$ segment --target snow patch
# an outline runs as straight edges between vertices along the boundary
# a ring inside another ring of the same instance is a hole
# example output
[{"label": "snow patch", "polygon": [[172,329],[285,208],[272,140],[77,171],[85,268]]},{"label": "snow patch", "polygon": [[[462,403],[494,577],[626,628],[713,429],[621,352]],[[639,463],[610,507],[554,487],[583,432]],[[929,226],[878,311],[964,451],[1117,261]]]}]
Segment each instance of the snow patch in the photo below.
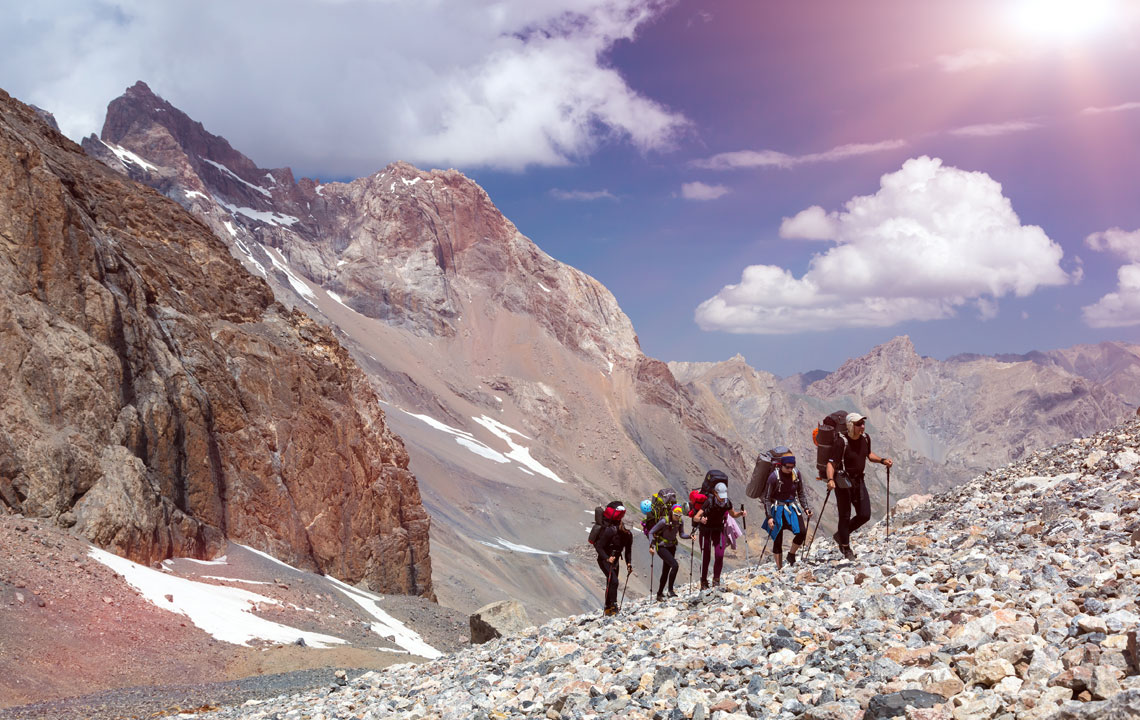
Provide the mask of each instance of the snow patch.
[{"label": "snow patch", "polygon": [[158,167],[152,164],[133,152],[115,144],[100,140],[106,147],[112,151],[121,162],[134,164],[146,170],[158,171]]},{"label": "snow patch", "polygon": [[401,178],[401,180],[405,186],[413,186],[418,183],[422,179],[417,177],[410,180]]},{"label": "snow patch", "polygon": [[270,173],[266,173],[265,176],[269,181],[272,185],[276,186],[276,181],[274,177]]},{"label": "snow patch", "polygon": [[263,187],[256,185],[245,180],[224,165],[208,159],[199,156],[200,159],[239,182],[245,185],[269,198],[272,197],[271,193]]},{"label": "snow patch", "polygon": [[339,260],[336,266],[339,267],[343,266],[343,265],[347,264],[347,261],[343,260]]},{"label": "snow patch", "polygon": [[323,195],[324,187],[323,185],[317,184],[314,188],[315,192],[319,195]]},{"label": "snow patch", "polygon": [[235,238],[235,244],[239,251],[243,253],[251,264],[255,267],[256,271],[265,279],[267,276],[264,266],[254,258],[253,254],[241,239],[237,238],[237,235],[232,226],[229,222],[224,222],[227,228]]},{"label": "snow patch", "polygon": [[226,202],[215,196],[214,199],[217,203],[231,212],[231,213],[240,214],[255,220],[278,226],[290,226],[300,221],[298,218],[274,212],[270,212],[260,211],[249,208],[237,206]]},{"label": "snow patch", "polygon": [[285,274],[290,284],[297,293],[307,302],[314,307],[317,307],[314,301],[316,298],[315,294],[301,278],[294,274],[288,265],[283,255],[275,248],[263,246],[262,247],[269,256],[275,268]]},{"label": "snow patch", "polygon": [[243,548],[272,562],[284,568],[297,572],[301,572],[300,570],[262,551],[256,549],[249,546],[238,544],[238,546]]},{"label": "snow patch", "polygon": [[421,636],[385,612],[379,605],[380,596],[351,586],[330,576],[326,576],[329,581],[376,619],[371,628],[373,632],[382,637],[389,638],[403,649],[412,654],[429,659],[441,658],[442,653],[425,642]]},{"label": "snow patch", "polygon": [[[221,641],[247,646],[254,638],[287,644],[303,638],[308,645],[319,649],[346,643],[343,639],[323,634],[304,631],[258,617],[251,612],[254,604],[279,605],[278,601],[243,589],[207,584],[166,574],[93,547],[88,550],[89,556],[116,571],[148,601],[160,608],[184,615],[196,626]],[[167,594],[174,599],[166,600]]]},{"label": "snow patch", "polygon": [[539,282],[540,283],[537,283],[540,289],[547,293],[551,293],[552,291],[550,288],[546,287],[543,283]]},{"label": "snow patch", "polygon": [[199,191],[194,190],[190,191],[185,191],[185,198],[200,198],[204,199],[208,197],[206,194]]},{"label": "snow patch", "polygon": [[230,221],[222,221],[227,230],[231,235],[233,237],[237,238],[237,233]]},{"label": "snow patch", "polygon": [[347,309],[353,312],[356,312],[349,306],[348,306],[338,294],[332,291],[326,290],[326,294],[333,300]]},{"label": "snow patch", "polygon": [[520,445],[513,440],[511,436],[517,436],[526,439],[531,439],[519,431],[509,427],[487,416],[482,416],[478,418],[471,418],[476,422],[488,429],[492,433],[507,443],[510,448],[510,452],[506,453],[506,457],[510,458],[537,474],[542,475],[561,484],[565,482],[552,471],[531,457],[529,448]]}]

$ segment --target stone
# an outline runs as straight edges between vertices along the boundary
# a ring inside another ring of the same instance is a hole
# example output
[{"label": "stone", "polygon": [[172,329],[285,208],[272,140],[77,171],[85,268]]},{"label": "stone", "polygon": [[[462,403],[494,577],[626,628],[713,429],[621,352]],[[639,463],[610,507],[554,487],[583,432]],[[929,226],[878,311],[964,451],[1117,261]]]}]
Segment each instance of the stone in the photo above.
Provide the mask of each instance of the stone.
[{"label": "stone", "polygon": [[525,609],[522,604],[515,600],[505,600],[487,604],[478,610],[469,617],[470,635],[472,644],[481,644],[497,638],[519,633],[532,626]]},{"label": "stone", "polygon": [[976,684],[985,687],[990,687],[1000,682],[1005,678],[1016,674],[1015,668],[1009,661],[1003,658],[982,662],[972,667],[968,674],[968,679],[971,684]]},{"label": "stone", "polygon": [[895,693],[876,695],[870,699],[863,720],[882,720],[906,715],[907,708],[931,708],[946,701],[945,697],[937,694],[916,690],[905,690]]},{"label": "stone", "polygon": [[1103,665],[1098,665],[1093,670],[1092,677],[1088,684],[1088,690],[1093,698],[1099,700],[1109,699],[1121,692],[1120,679],[1124,674],[1120,669]]}]

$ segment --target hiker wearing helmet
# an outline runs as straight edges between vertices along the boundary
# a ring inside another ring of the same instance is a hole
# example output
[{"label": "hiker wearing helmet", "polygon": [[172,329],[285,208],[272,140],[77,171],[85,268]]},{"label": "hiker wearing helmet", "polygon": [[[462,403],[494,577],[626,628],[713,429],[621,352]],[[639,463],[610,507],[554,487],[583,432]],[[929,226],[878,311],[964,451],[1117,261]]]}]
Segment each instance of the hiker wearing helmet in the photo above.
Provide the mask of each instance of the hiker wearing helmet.
[{"label": "hiker wearing helmet", "polygon": [[726,516],[739,517],[746,514],[745,510],[734,510],[732,503],[728,498],[727,485],[721,481],[715,485],[713,494],[704,504],[694,517],[694,524],[701,524],[700,540],[702,556],[701,590],[708,588],[708,569],[711,555],[716,555],[713,569],[713,586],[719,585],[726,542],[725,523]]},{"label": "hiker wearing helmet", "polygon": [[807,519],[814,513],[807,503],[801,476],[796,468],[796,458],[790,455],[774,458],[776,467],[768,477],[762,501],[768,517],[766,527],[773,540],[772,548],[778,570],[783,566],[782,545],[783,532],[786,528],[794,533],[791,548],[787,555],[787,562],[793,566],[796,561],[796,552],[804,543],[807,533]]},{"label": "hiker wearing helmet", "polygon": [[650,548],[650,554],[656,553],[661,559],[663,564],[656,600],[664,601],[666,584],[668,585],[668,597],[675,597],[674,584],[679,568],[675,555],[678,536],[683,539],[688,539],[692,536],[684,532],[683,513],[683,507],[678,504],[672,506],[669,516],[658,521],[649,532]]},{"label": "hiker wearing helmet", "polygon": [[[866,417],[853,411],[846,416],[846,434],[839,434],[840,441],[834,444],[826,469],[829,488],[835,491],[838,515],[838,530],[833,536],[844,556],[851,561],[856,557],[850,546],[850,535],[871,518],[871,505],[864,477],[866,462],[880,463],[890,468],[893,464],[892,459],[880,457],[871,451],[871,440],[865,431]],[[838,473],[843,473],[850,486],[845,488],[835,480]],[[851,516],[852,509],[856,515]]]},{"label": "hiker wearing helmet", "polygon": [[606,524],[596,544],[598,565],[606,575],[606,587],[604,615],[613,615],[617,613],[617,596],[619,585],[619,559],[624,550],[628,574],[632,573],[632,533],[621,524],[625,514],[625,506],[617,501],[609,503],[605,510],[605,518]]}]

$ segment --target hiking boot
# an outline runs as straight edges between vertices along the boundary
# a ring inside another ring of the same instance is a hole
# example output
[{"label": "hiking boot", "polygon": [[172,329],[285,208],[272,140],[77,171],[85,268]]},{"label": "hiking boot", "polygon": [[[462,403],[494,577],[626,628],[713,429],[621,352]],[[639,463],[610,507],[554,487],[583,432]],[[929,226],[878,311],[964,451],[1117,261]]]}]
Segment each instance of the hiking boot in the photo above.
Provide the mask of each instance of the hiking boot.
[{"label": "hiking boot", "polygon": [[662,602],[665,600],[665,596],[662,592],[658,592],[656,595],[656,601],[658,602]]},{"label": "hiking boot", "polygon": [[789,551],[786,556],[786,560],[789,565],[794,566],[796,562],[796,553],[793,551]]},{"label": "hiking boot", "polygon": [[719,587],[720,585],[720,578],[718,577],[713,579],[712,586],[715,587]]},{"label": "hiking boot", "polygon": [[604,616],[612,616],[617,614],[617,607],[607,607],[604,611]]},{"label": "hiking boot", "polygon": [[851,549],[850,545],[841,545],[841,551],[843,555],[847,560],[851,561],[855,560],[857,556]]},{"label": "hiking boot", "polygon": [[672,598],[677,597],[677,594],[671,586],[666,593],[667,597]]},{"label": "hiking boot", "polygon": [[701,591],[709,589],[709,585],[707,581],[702,579],[700,586]]}]

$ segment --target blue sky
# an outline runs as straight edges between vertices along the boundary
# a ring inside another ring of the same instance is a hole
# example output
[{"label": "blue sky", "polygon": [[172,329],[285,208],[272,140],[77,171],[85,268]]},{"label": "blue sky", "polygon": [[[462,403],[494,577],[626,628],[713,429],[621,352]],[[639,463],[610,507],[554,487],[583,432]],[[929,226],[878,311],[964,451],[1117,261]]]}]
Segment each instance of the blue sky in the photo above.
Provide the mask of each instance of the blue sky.
[{"label": "blue sky", "polygon": [[837,365],[898,334],[909,334],[922,354],[1021,352],[1106,340],[1140,341],[1140,6],[1126,0],[820,0],[810,3],[755,0],[332,0],[220,3],[50,2],[2,10],[0,86],[17,97],[53,111],[72,138],[98,130],[106,103],[139,78],[263,166],[291,165],[298,175],[348,179],[402,159],[424,167],[457,167],[482,184],[502,211],[544,250],[605,282],[631,318],[647,354],[667,360],[720,360],[741,352],[753,366],[782,374]]}]

